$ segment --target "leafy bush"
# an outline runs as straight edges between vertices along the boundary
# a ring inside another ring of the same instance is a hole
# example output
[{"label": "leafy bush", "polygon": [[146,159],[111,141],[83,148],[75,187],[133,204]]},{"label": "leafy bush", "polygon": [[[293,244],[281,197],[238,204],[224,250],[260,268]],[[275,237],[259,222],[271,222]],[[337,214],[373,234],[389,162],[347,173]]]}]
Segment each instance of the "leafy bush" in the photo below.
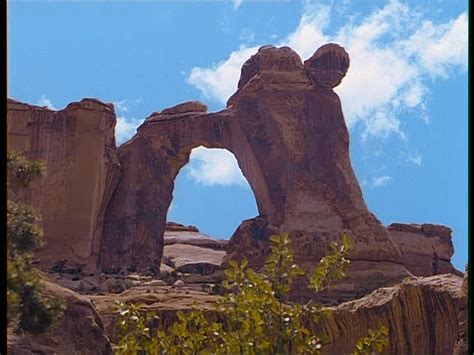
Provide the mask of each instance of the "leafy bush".
[{"label": "leafy bush", "polygon": [[[55,317],[62,308],[62,302],[54,298],[45,298],[40,296],[41,284],[38,271],[33,267],[33,259],[34,251],[43,244],[43,232],[38,225],[39,219],[38,213],[28,204],[7,200],[7,321],[9,325],[15,324],[16,332],[40,333],[47,329],[51,324]],[[39,176],[45,171],[41,163],[28,161],[23,155],[9,151],[7,157],[8,179],[8,188],[13,184],[19,184],[24,187],[28,187],[33,178]]]},{"label": "leafy bush", "polygon": [[[196,309],[186,313],[177,312],[178,319],[168,330],[157,330],[153,325],[158,317],[150,312],[143,311],[140,305],[117,303],[118,313],[118,327],[120,339],[118,353],[123,354],[287,354],[319,354],[322,347],[321,339],[311,331],[311,325],[318,321],[324,309],[321,304],[310,302],[304,305],[288,302],[287,297],[295,278],[305,275],[303,271],[296,265],[289,247],[289,239],[287,233],[271,237],[272,251],[262,272],[256,272],[249,267],[246,259],[239,263],[231,260],[229,269],[225,271],[226,280],[221,284],[228,292],[218,301],[217,310],[222,319],[216,322],[208,321],[204,312]],[[343,235],[341,244],[331,243],[332,253],[320,260],[309,280],[310,287],[316,291],[326,289],[331,283],[344,277],[349,265],[347,256],[351,246],[350,238]],[[383,327],[379,332],[370,331],[368,337],[360,340],[356,346],[356,354],[379,352],[386,346],[388,331]]]}]

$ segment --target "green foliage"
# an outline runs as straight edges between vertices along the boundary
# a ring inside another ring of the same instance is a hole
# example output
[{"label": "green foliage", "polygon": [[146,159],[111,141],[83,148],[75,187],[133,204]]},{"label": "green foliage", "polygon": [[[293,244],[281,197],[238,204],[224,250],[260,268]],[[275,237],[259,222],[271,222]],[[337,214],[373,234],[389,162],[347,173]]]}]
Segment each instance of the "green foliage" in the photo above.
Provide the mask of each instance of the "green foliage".
[{"label": "green foliage", "polygon": [[8,178],[14,181],[14,182],[21,183],[24,187],[28,187],[32,180],[36,177],[42,176],[45,171],[45,167],[43,163],[39,161],[32,161],[28,160],[25,156],[17,152],[13,151],[7,151],[7,164]]},{"label": "green foliage", "polygon": [[[204,312],[195,308],[189,312],[178,312],[176,322],[166,330],[156,330],[157,316],[148,312],[138,305],[118,303],[118,326],[120,338],[118,354],[282,354],[319,354],[322,347],[320,339],[311,329],[311,324],[318,321],[323,308],[322,304],[311,302],[304,305],[288,302],[288,294],[296,278],[304,276],[304,272],[295,264],[287,233],[271,237],[271,254],[268,258],[262,272],[256,272],[248,267],[247,259],[239,263],[230,261],[222,286],[227,291],[218,303],[217,312],[222,319],[215,322],[209,322]],[[351,247],[349,237],[343,236],[341,245],[331,244],[332,254],[322,258],[310,278],[311,286],[316,290],[321,290],[330,283],[343,277],[350,263],[346,258]],[[376,340],[370,332],[369,339],[365,339],[361,344],[375,348]]]},{"label": "green foliage", "polygon": [[378,330],[374,331],[374,330],[369,329],[368,336],[360,339],[356,344],[356,350],[354,351],[354,355],[368,355],[376,353],[381,353],[388,345],[388,335],[389,331],[387,327],[381,326]]},{"label": "green foliage", "polygon": [[[62,301],[52,298],[44,298],[40,296],[41,285],[39,275],[36,269],[32,266],[34,251],[43,244],[43,232],[38,226],[39,216],[33,208],[27,204],[7,200],[7,321],[9,325],[14,323],[16,331],[22,331],[35,334],[40,333],[47,329],[62,308]],[[7,156],[7,164],[9,177],[13,183],[19,182],[26,188],[33,178],[42,174],[45,168],[38,162],[31,162],[18,153],[9,152]]]},{"label": "green foliage", "polygon": [[342,237],[342,244],[332,243],[329,245],[332,250],[332,253],[322,258],[318,264],[313,275],[310,279],[310,287],[317,292],[323,290],[335,281],[344,278],[350,262],[347,258],[348,253],[352,246],[351,240],[347,235],[343,234]]}]

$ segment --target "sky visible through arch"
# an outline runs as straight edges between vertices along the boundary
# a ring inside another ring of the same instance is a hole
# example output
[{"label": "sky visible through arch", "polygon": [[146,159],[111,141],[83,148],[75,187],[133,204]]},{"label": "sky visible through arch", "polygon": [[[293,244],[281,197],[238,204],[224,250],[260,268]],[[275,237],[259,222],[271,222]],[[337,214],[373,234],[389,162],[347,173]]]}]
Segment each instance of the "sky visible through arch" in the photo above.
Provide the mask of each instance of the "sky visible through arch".
[{"label": "sky visible through arch", "polygon": [[[8,4],[8,96],[17,100],[58,109],[85,97],[95,97],[106,102],[114,102],[118,118],[116,130],[117,142],[123,142],[133,135],[137,126],[152,112],[183,102],[196,99],[206,103],[211,111],[223,109],[228,97],[235,91],[242,64],[263,44],[289,45],[305,60],[322,44],[332,41],[343,45],[352,57],[347,76],[335,91],[340,95],[351,138],[351,160],[368,206],[385,225],[394,222],[443,224],[452,227],[455,247],[454,265],[462,270],[467,261],[467,172],[468,117],[467,112],[467,1],[454,0],[388,1],[224,1],[194,2],[59,1],[11,0]],[[229,152],[199,148],[193,152],[192,160],[178,175],[170,219],[187,224],[195,224],[204,232],[217,237],[229,237],[242,219],[254,217],[257,213],[253,194]]]}]

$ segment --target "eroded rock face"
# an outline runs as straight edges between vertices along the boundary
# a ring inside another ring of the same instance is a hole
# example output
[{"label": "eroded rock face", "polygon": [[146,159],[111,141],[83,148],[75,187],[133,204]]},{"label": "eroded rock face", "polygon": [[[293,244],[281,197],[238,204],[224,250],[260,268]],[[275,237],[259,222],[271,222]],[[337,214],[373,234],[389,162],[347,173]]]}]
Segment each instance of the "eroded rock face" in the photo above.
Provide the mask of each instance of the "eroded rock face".
[{"label": "eroded rock face", "polygon": [[462,277],[445,274],[428,277],[412,277],[393,287],[379,289],[360,299],[342,304],[334,308],[330,316],[323,317],[316,330],[326,334],[322,354],[346,354],[351,353],[357,340],[367,335],[368,329],[377,329],[382,325],[389,327],[389,347],[385,353],[390,354],[452,354],[458,332],[457,315],[463,303],[461,292]]},{"label": "eroded rock face", "polygon": [[59,260],[64,260],[73,265],[77,264],[93,269],[97,268],[97,259],[100,248],[105,210],[120,176],[120,167],[116,153],[114,130],[116,121],[113,106],[94,99],[86,99],[68,105],[65,109],[57,111],[25,104],[9,99],[7,116],[8,138],[8,148],[23,152],[28,158],[42,160],[46,166],[46,176],[40,179],[34,180],[30,190],[10,193],[9,198],[28,200],[41,212],[46,245],[38,254],[43,266],[49,267]]},{"label": "eroded rock face", "polygon": [[[349,137],[338,96],[331,90],[343,77],[349,64],[347,53],[338,45],[328,45],[318,51],[304,65],[296,52],[287,47],[278,48],[271,46],[263,47],[244,64],[237,92],[229,99],[227,109],[214,113],[184,111],[173,108],[151,116],[139,128],[135,137],[119,148],[119,157],[123,170],[123,176],[113,196],[107,212],[101,256],[101,265],[106,269],[131,264],[137,267],[160,263],[166,214],[171,201],[175,178],[180,170],[188,161],[191,150],[199,146],[225,148],[234,153],[243,172],[254,192],[260,214],[265,220],[267,230],[254,235],[247,227],[238,228],[229,245],[226,261],[250,253],[255,254],[249,262],[254,266],[260,264],[271,234],[280,231],[289,232],[294,244],[298,263],[309,269],[328,251],[328,243],[339,239],[342,232],[350,233],[355,243],[350,274],[344,285],[344,294],[356,295],[369,292],[377,286],[391,284],[410,274],[404,267],[400,251],[390,238],[385,229],[367,209],[349,160]],[[259,244],[256,249],[249,251],[249,245]]]},{"label": "eroded rock face", "polygon": [[220,240],[212,238],[207,235],[200,233],[196,227],[192,226],[187,226],[171,222],[167,222],[164,234],[164,246],[163,257],[167,262],[176,272],[203,275],[208,275],[212,274],[218,270],[226,253],[227,240]]},{"label": "eroded rock face", "polygon": [[[451,274],[426,277],[411,277],[394,286],[377,290],[357,300],[343,303],[335,307],[330,307],[331,313],[322,313],[320,322],[313,326],[313,330],[322,338],[322,354],[352,354],[357,341],[368,334],[369,329],[377,329],[382,325],[389,327],[389,346],[384,354],[452,354],[459,329],[457,316],[465,303],[461,290],[462,278]],[[118,300],[146,304],[148,310],[157,312],[160,321],[154,325],[159,329],[168,329],[177,319],[176,312],[181,311],[189,311],[196,306],[205,312],[206,318],[210,321],[223,320],[216,308],[220,297],[206,293],[201,288],[191,285],[182,285],[182,287],[159,286],[153,288],[152,292],[145,286],[133,288],[117,296]],[[105,328],[112,341],[117,341],[116,326],[116,316],[110,310],[115,299],[108,296],[91,296],[99,312],[104,320]]]},{"label": "eroded rock face", "polygon": [[349,57],[347,53],[343,48],[336,44],[326,44],[319,48],[304,64],[309,76],[314,83],[319,86],[325,88],[333,88],[340,84],[346,73],[349,67]]},{"label": "eroded rock face", "polygon": [[461,306],[458,315],[458,334],[457,336],[453,354],[456,355],[463,355],[467,354],[468,340],[468,277],[468,272],[466,266],[466,271],[464,277],[461,289]]},{"label": "eroded rock face", "polygon": [[451,236],[452,232],[450,228],[441,225],[425,224],[420,225],[414,224],[404,224],[394,223],[387,227],[390,236],[400,249],[404,258],[407,269],[415,275],[426,276],[447,273],[453,273],[462,276],[462,273],[455,269],[451,263],[451,258],[454,252]]}]

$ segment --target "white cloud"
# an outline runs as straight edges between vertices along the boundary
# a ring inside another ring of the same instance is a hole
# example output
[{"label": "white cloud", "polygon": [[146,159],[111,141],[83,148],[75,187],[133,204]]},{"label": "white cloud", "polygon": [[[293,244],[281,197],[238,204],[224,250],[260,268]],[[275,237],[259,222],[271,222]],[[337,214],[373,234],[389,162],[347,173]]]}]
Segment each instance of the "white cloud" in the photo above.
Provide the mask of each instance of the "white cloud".
[{"label": "white cloud", "polygon": [[117,145],[122,143],[126,141],[132,137],[136,133],[136,129],[145,119],[139,119],[131,118],[133,119],[128,119],[123,116],[118,116],[117,119],[115,129],[115,134]]},{"label": "white cloud", "polygon": [[329,41],[329,38],[322,33],[329,23],[330,13],[330,7],[324,5],[314,4],[307,2],[305,5],[303,14],[295,31],[284,40],[276,45],[281,46],[288,46],[297,52],[303,60],[309,57],[315,52],[315,50]]},{"label": "white cloud", "polygon": [[118,101],[113,101],[114,106],[116,111],[121,113],[128,112],[129,112],[129,110],[130,106],[134,106],[139,104],[143,102],[143,99],[144,98],[140,97],[136,99],[126,99]]},{"label": "white cloud", "polygon": [[234,10],[236,10],[242,5],[243,1],[244,0],[233,0],[231,1],[233,6]]},{"label": "white cloud", "polygon": [[201,90],[205,97],[211,99],[215,99],[223,105],[231,95],[236,91],[238,82],[240,75],[240,70],[243,63],[252,55],[256,53],[259,47],[253,47],[249,48],[245,47],[241,47],[238,51],[233,51],[227,60],[212,65],[211,68],[206,68],[194,67],[191,71],[187,80],[189,84],[194,86]]},{"label": "white cloud", "polygon": [[[406,110],[418,110],[418,116],[428,124],[429,120],[425,104],[430,81],[436,78],[447,78],[455,70],[465,71],[467,67],[467,14],[462,12],[456,19],[435,25],[424,13],[398,1],[393,0],[358,21],[352,19],[331,34],[327,33],[332,7],[306,2],[303,13],[296,29],[275,45],[281,46],[288,45],[299,53],[303,60],[310,56],[320,45],[329,42],[335,42],[344,46],[350,55],[351,63],[347,75],[342,82],[335,90],[340,96],[346,121],[351,130],[357,125],[362,126],[362,138],[366,139],[370,136],[386,138],[391,134],[396,134],[403,139],[407,138],[399,115]],[[213,99],[222,104],[235,92],[240,75],[240,68],[247,59],[258,50],[258,46],[252,47],[242,46],[237,50],[232,52],[228,58],[208,68],[194,67],[188,77],[188,83],[196,87],[209,99]]]},{"label": "white cloud", "polygon": [[46,107],[52,110],[57,110],[53,104],[52,103],[50,99],[49,99],[44,95],[42,95],[40,99],[37,101],[37,105],[39,106]]},{"label": "white cloud", "polygon": [[422,165],[422,158],[421,154],[417,153],[410,155],[407,157],[407,161],[419,167]]},{"label": "white cloud", "polygon": [[386,175],[381,175],[383,176],[376,176],[372,178],[372,187],[382,187],[387,185],[392,179],[391,177]]},{"label": "white cloud", "polygon": [[436,25],[426,19],[411,37],[407,41],[405,47],[407,51],[418,59],[420,67],[425,68],[427,72],[433,76],[439,76],[445,78],[449,76],[449,69],[455,67],[459,67],[463,70],[467,70],[468,32],[468,21],[466,13],[463,13],[455,19],[444,24]]},{"label": "white cloud", "polygon": [[114,107],[116,112],[121,114],[117,119],[115,129],[115,135],[117,144],[121,144],[129,139],[136,133],[136,129],[145,119],[140,119],[125,117],[131,112],[135,106],[141,104],[144,98],[140,97],[135,99],[125,99],[117,101],[113,101]]},{"label": "white cloud", "polygon": [[234,155],[225,149],[208,149],[203,147],[199,147],[192,150],[190,157],[190,164],[185,168],[188,176],[198,183],[205,185],[221,185],[228,186],[233,185],[248,186],[248,182],[243,175],[239,167],[236,159]]}]

